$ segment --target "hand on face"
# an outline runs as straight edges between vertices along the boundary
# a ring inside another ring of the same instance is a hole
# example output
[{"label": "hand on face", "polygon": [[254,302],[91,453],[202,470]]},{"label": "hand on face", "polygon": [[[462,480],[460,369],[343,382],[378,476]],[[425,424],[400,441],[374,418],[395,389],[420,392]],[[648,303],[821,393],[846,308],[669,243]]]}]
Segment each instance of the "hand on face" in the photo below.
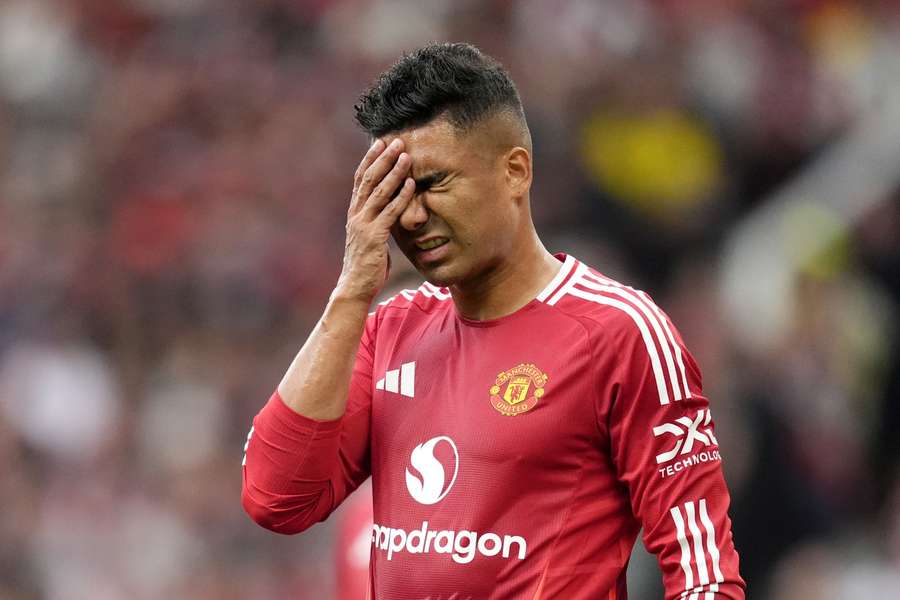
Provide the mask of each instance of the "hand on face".
[{"label": "hand on face", "polygon": [[384,141],[376,140],[363,158],[356,171],[346,227],[347,232],[343,268],[336,290],[341,295],[370,302],[383,286],[389,271],[389,251],[387,243],[391,228],[406,208],[415,193],[415,182],[409,175],[412,162],[409,154],[405,153],[403,140],[395,139],[386,147]]}]

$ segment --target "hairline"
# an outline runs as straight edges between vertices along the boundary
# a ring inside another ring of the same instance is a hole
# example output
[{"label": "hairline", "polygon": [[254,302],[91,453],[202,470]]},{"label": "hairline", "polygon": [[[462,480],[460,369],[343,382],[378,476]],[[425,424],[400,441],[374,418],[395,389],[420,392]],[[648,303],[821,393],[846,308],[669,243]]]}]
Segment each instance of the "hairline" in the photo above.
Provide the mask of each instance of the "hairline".
[{"label": "hairline", "polygon": [[523,147],[532,152],[531,134],[522,106],[500,105],[494,109],[486,112],[468,124],[462,124],[454,121],[450,106],[442,109],[429,119],[421,123],[411,124],[384,132],[380,135],[369,132],[369,143],[377,139],[397,135],[434,124],[443,120],[447,123],[456,136],[467,136],[477,133],[479,129],[485,127],[499,119],[503,119],[518,130],[515,134],[520,137],[520,144],[511,144],[507,147]]}]

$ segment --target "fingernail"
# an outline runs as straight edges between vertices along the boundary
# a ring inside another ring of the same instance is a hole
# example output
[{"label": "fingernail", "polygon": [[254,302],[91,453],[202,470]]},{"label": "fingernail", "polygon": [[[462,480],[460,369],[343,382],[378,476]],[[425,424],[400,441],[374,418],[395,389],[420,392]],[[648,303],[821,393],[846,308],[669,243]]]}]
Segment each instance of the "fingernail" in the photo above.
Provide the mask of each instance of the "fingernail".
[{"label": "fingernail", "polygon": [[400,148],[401,144],[401,140],[398,138],[396,138],[392,141],[391,146],[392,148],[396,149]]},{"label": "fingernail", "polygon": [[372,145],[372,147],[373,149],[377,147],[382,144],[383,144],[383,141],[380,139],[376,139]]}]

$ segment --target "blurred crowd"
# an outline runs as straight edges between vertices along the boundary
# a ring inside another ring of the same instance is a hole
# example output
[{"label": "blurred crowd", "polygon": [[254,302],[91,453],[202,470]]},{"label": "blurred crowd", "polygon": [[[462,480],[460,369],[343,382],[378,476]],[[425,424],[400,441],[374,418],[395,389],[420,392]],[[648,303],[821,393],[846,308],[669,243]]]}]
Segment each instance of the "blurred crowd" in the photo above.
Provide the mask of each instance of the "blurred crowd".
[{"label": "blurred crowd", "polygon": [[[504,62],[519,86],[535,141],[534,213],[548,249],[569,252],[614,277],[646,290],[669,312],[704,371],[733,498],[734,535],[752,598],[840,600],[893,596],[900,587],[900,172],[881,172],[884,179],[864,211],[839,211],[805,196],[778,226],[788,240],[825,240],[791,269],[788,289],[774,300],[785,317],[776,328],[755,313],[733,310],[723,254],[735,236],[786,187],[866,120],[878,119],[900,86],[900,5],[890,0],[70,0],[6,0],[0,4],[0,465],[0,599],[215,599],[336,597],[334,520],[292,539],[265,532],[246,519],[239,502],[242,447],[253,415],[263,405],[318,316],[339,273],[350,180],[367,142],[353,122],[353,106],[364,87],[402,52],[432,40],[468,40]],[[659,598],[659,574],[651,559],[636,553],[630,575],[635,600]],[[411,278],[397,256],[397,278]],[[765,290],[765,278],[745,283]]]}]

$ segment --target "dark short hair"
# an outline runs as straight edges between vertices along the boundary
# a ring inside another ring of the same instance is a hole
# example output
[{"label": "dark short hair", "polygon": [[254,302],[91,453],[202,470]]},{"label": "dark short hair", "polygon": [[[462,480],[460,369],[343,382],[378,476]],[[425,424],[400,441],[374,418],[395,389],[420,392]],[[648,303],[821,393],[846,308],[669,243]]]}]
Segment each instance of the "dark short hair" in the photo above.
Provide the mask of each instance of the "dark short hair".
[{"label": "dark short hair", "polygon": [[423,125],[440,116],[445,116],[454,127],[466,131],[483,119],[504,110],[511,111],[525,123],[524,113],[517,89],[502,65],[471,44],[461,43],[445,43],[428,45],[402,57],[376,80],[361,96],[355,107],[357,123],[374,138],[389,133]]}]

